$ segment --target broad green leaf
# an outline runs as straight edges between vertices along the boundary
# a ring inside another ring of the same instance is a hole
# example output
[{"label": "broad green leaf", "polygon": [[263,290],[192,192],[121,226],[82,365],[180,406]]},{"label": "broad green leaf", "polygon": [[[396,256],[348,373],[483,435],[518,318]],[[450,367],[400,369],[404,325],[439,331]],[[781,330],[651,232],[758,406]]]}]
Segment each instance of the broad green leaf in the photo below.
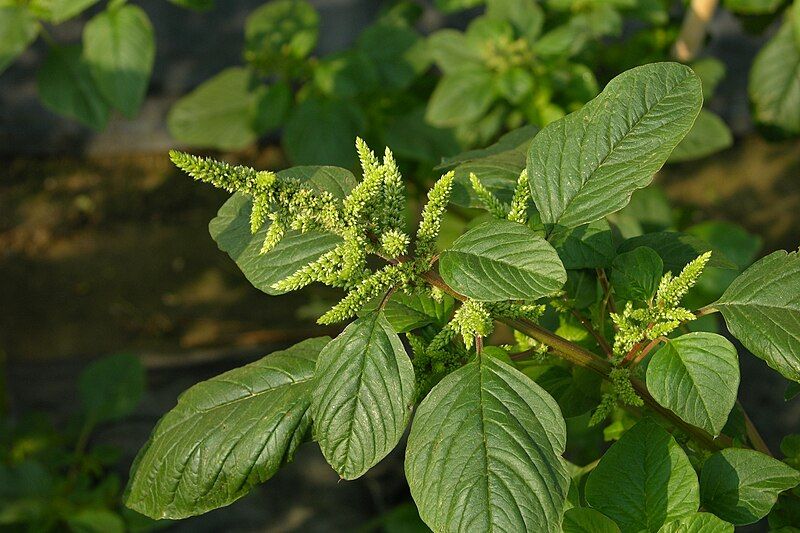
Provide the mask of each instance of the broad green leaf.
[{"label": "broad green leaf", "polygon": [[602,380],[597,374],[589,370],[577,367],[570,369],[555,365],[549,366],[545,365],[525,366],[521,371],[536,382],[556,400],[565,418],[570,418],[582,415],[595,408],[600,401],[601,397],[600,385]]},{"label": "broad green leaf", "polygon": [[697,332],[687,334],[671,340],[654,354],[647,366],[646,376],[647,388],[658,403],[672,411],[685,421],[706,431],[715,436],[721,432],[727,421],[736,400],[740,377],[737,352],[732,343],[723,337],[713,333]]},{"label": "broad green leaf", "polygon": [[726,71],[725,65],[719,60],[713,57],[705,57],[692,62],[691,67],[695,73],[701,80],[704,99],[707,100],[713,96],[720,81],[725,77]]},{"label": "broad green leaf", "polygon": [[704,464],[701,471],[700,484],[701,496],[703,507],[721,518],[736,525],[744,525],[753,523],[766,516],[776,502],[779,493],[797,486],[800,481],[800,472],[782,462],[754,450],[729,448],[713,454]]},{"label": "broad green leaf", "polygon": [[365,118],[362,110],[350,102],[312,97],[298,104],[291,113],[284,129],[282,143],[284,148],[293,164],[326,164],[350,167],[356,163],[356,154],[353,146],[354,138],[365,128]]},{"label": "broad green leaf", "polygon": [[763,14],[775,12],[782,3],[782,0],[724,0],[724,6],[731,11],[743,14]]},{"label": "broad green leaf", "polygon": [[145,388],[145,372],[138,358],[132,355],[120,354],[102,358],[88,366],[81,375],[79,381],[79,391],[86,417],[94,423],[116,420],[125,417],[134,411],[141,399]]},{"label": "broad green leaf", "polygon": [[654,296],[662,276],[663,264],[661,257],[652,249],[645,246],[641,246],[630,251],[619,254],[613,259],[610,281],[614,289],[615,294],[626,300],[647,302]]},{"label": "broad green leaf", "polygon": [[700,512],[682,518],[664,525],[657,533],[734,533],[734,526],[724,521],[710,513]]},{"label": "broad green leaf", "polygon": [[469,151],[452,158],[445,159],[437,170],[453,168],[455,175],[451,202],[462,207],[478,207],[482,204],[475,194],[471,186],[469,175],[473,173],[480,177],[482,184],[503,202],[510,203],[521,172],[524,168],[528,145],[539,130],[537,126],[525,126],[504,135],[494,144],[484,149]]},{"label": "broad green leaf", "polygon": [[177,406],[163,417],[135,460],[124,499],[128,507],[154,519],[172,518],[177,519],[200,514],[229,504],[247,494],[254,485],[262,483],[274,475],[281,466],[291,461],[297,448],[307,438],[311,425],[309,412],[315,364],[318,355],[331,339],[325,337],[307,340],[254,362],[193,386],[179,397]]},{"label": "broad green leaf", "polygon": [[[454,304],[454,299],[448,295],[444,295],[439,302],[423,292],[408,294],[401,292],[395,292],[385,304],[383,310],[385,317],[396,333],[404,333],[431,324],[443,326],[448,322],[451,316]],[[365,305],[364,313],[376,310],[382,298],[379,298]]]},{"label": "broad green leaf", "polygon": [[362,52],[375,66],[381,86],[390,90],[401,90],[407,88],[419,74],[423,72],[430,65],[430,59],[428,54],[424,52],[425,43],[419,34],[411,28],[397,24],[383,23],[377,23],[368,28],[359,36],[358,47]]},{"label": "broad green leaf", "polygon": [[319,16],[311,4],[304,0],[274,0],[263,5],[249,14],[245,26],[245,56],[247,60],[267,70],[282,69],[289,64],[300,62],[314,50],[318,36]]},{"label": "broad green leaf", "polygon": [[470,123],[480,119],[489,109],[496,98],[494,83],[494,78],[491,72],[482,68],[476,68],[467,70],[460,70],[447,74],[440,80],[429,101],[426,117],[431,124],[441,127],[452,127]]},{"label": "broad green leaf", "polygon": [[31,0],[30,5],[31,11],[35,12],[40,17],[54,24],[59,24],[76,16],[91,6],[97,3],[100,0]]},{"label": "broad green leaf", "polygon": [[733,137],[729,128],[719,116],[703,108],[698,116],[694,125],[688,134],[680,142],[669,157],[667,162],[674,163],[690,161],[703,158],[729,148],[733,143]]},{"label": "broad green leaf", "polygon": [[535,0],[487,0],[486,16],[490,18],[505,20],[509,22],[514,28],[517,34],[525,38],[532,43],[539,37],[543,26],[545,16],[543,10]]},{"label": "broad green leaf", "polygon": [[750,71],[748,93],[753,104],[755,120],[762,124],[775,127],[789,134],[800,134],[800,61],[800,48],[795,39],[792,23],[786,22],[777,33],[759,52]]},{"label": "broad green leaf", "polygon": [[256,135],[262,135],[281,126],[285,121],[291,106],[293,97],[289,83],[279,81],[275,83],[267,86],[263,90],[258,92],[258,97],[255,103],[253,122],[253,129]]},{"label": "broad green leaf", "polygon": [[139,6],[125,5],[118,8],[107,9],[94,17],[85,25],[83,34],[84,56],[97,87],[107,101],[129,118],[133,118],[139,110],[146,92],[155,57],[155,44],[153,27],[145,12]]},{"label": "broad green leaf", "polygon": [[415,395],[415,379],[413,367],[400,339],[379,310],[359,319],[352,323],[321,352],[317,363],[311,410],[315,437],[328,463],[345,479],[357,479],[387,455],[397,445],[410,419]]},{"label": "broad green leaf", "polygon": [[556,402],[534,382],[510,366],[493,357],[480,357],[446,376],[435,386],[417,409],[408,440],[405,469],[412,496],[424,521],[435,531],[519,531],[558,532],[570,480],[561,457],[565,447],[566,427]]},{"label": "broad green leaf", "polygon": [[432,33],[428,38],[428,47],[430,56],[442,72],[448,74],[460,70],[467,70],[480,68],[483,63],[480,47],[466,38],[463,32],[447,28]]},{"label": "broad green leaf", "polygon": [[6,6],[0,8],[0,74],[37,38],[39,26],[35,18],[29,10],[23,6]]},{"label": "broad green leaf", "polygon": [[740,269],[746,268],[753,262],[762,246],[762,238],[758,235],[749,232],[737,224],[731,222],[719,220],[712,220],[693,225],[686,229],[686,233],[693,235],[697,237],[725,256],[729,260]]},{"label": "broad green leaf", "polygon": [[482,224],[470,230],[454,242],[452,246],[440,255],[440,272],[445,281],[456,291],[468,297],[479,301],[532,300],[553,294],[563,286],[567,279],[566,272],[556,252],[548,242],[524,225],[504,220],[494,220]]},{"label": "broad green leaf", "polygon": [[575,507],[565,511],[562,527],[563,533],[619,533],[620,529],[615,522],[598,511],[588,508]]},{"label": "broad green leaf", "polygon": [[88,66],[82,57],[81,47],[77,45],[51,48],[37,76],[39,96],[44,105],[55,112],[75,119],[85,125],[97,130],[104,129],[109,115],[108,105],[93,81]]},{"label": "broad green leaf", "polygon": [[544,223],[573,227],[597,220],[624,207],[629,202],[632,192],[649,184],[653,176],[663,165],[672,151],[691,128],[702,105],[702,92],[699,79],[688,67],[674,63],[657,63],[634,68],[614,78],[599,96],[577,111],[547,126],[533,139],[529,150],[527,164],[531,193]]},{"label": "broad green leaf", "polygon": [[645,531],[656,532],[664,524],[697,511],[699,504],[699,492],[697,476],[687,456],[671,435],[654,421],[648,418],[640,421],[625,433],[605,454],[587,479],[585,493],[587,503],[616,522],[623,533]]},{"label": "broad green leaf", "polygon": [[[233,195],[220,209],[217,215],[209,224],[209,231],[221,250],[230,256],[253,286],[270,295],[284,294],[271,286],[275,283],[287,277],[340,243],[341,239],[335,235],[314,231],[303,233],[293,230],[288,231],[276,247],[264,254],[260,253],[269,225],[269,221],[255,234],[251,233],[250,218],[253,202],[247,197],[238,193]],[[279,177],[297,179],[308,182],[311,188],[328,191],[338,198],[346,196],[356,183],[354,176],[347,170],[335,167],[295,167],[277,173]]]},{"label": "broad green leaf", "polygon": [[212,78],[204,82],[190,93],[179,100],[169,111],[167,122],[171,135],[180,141],[196,147],[217,148],[223,150],[233,150],[242,149],[256,140],[257,136],[254,125],[256,114],[256,107],[262,92],[252,86],[251,75],[247,69],[235,67],[224,70]]},{"label": "broad green leaf", "polygon": [[788,379],[800,382],[800,285],[800,259],[797,252],[788,253],[781,250],[762,258],[734,280],[719,300],[710,306],[720,310],[731,333],[750,351]]},{"label": "broad green leaf", "polygon": [[606,220],[601,219],[594,222],[574,228],[568,228],[558,227],[554,228],[548,239],[555,248],[565,267],[569,269],[603,268],[610,265],[615,255],[615,248],[610,227]]},{"label": "broad green leaf", "polygon": [[[664,272],[669,271],[676,275],[690,262],[711,249],[708,243],[693,235],[671,231],[649,233],[628,239],[619,245],[617,253],[628,252],[640,247],[648,247],[654,250],[661,258],[663,262]],[[720,268],[735,269],[737,265],[733,263],[718,250],[713,250],[707,266]]]}]

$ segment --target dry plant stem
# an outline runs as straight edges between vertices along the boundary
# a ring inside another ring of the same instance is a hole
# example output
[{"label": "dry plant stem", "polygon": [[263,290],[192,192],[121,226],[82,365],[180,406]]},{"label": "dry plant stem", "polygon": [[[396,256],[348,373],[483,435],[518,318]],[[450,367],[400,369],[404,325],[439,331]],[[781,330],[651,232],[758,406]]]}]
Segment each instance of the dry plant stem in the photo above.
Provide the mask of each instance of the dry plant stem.
[{"label": "dry plant stem", "polygon": [[718,4],[718,0],[692,0],[684,18],[680,32],[672,51],[674,57],[682,62],[688,62],[694,59],[702,49],[706,35],[708,26],[713,16]]},{"label": "dry plant stem", "polygon": [[[608,379],[609,374],[613,367],[610,362],[585,349],[566,340],[528,320],[520,319],[500,319],[501,322],[550,347],[557,355],[573,364],[592,370],[604,378]],[[723,434],[715,438],[703,430],[685,422],[673,413],[656,402],[640,379],[633,378],[630,383],[648,407],[671,424],[688,435],[696,442],[703,447],[713,451],[729,447],[733,444],[732,440]],[[465,300],[464,296],[458,293],[448,286],[440,276],[435,271],[429,271],[422,275],[427,282],[459,300]]]}]

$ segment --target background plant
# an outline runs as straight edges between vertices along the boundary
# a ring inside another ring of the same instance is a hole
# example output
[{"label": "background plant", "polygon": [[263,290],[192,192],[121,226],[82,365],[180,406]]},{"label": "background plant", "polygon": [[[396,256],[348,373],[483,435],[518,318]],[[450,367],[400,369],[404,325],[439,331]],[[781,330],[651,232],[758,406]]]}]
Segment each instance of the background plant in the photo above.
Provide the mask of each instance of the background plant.
[{"label": "background plant", "polygon": [[[125,503],[152,518],[182,518],[232,503],[275,473],[306,439],[315,439],[331,466],[345,479],[358,478],[396,447],[416,406],[406,451],[406,476],[421,517],[433,530],[492,530],[573,531],[728,531],[768,516],[775,527],[796,526],[796,437],[784,440],[785,462],[774,458],[736,400],[740,376],[735,345],[717,333],[687,330],[700,318],[722,313],[731,333],[754,354],[791,381],[800,380],[797,296],[800,282],[797,252],[776,251],[738,273],[756,251],[737,244],[735,261],[704,241],[702,235],[721,242],[724,236],[706,226],[689,233],[647,230],[631,211],[630,194],[647,186],[694,124],[702,105],[701,80],[688,68],[671,62],[635,68],[613,79],[596,99],[531,136],[532,129],[514,132],[490,148],[459,157],[431,189],[414,232],[398,214],[405,210],[405,191],[397,164],[390,150],[380,159],[359,139],[357,145],[363,176],[359,182],[346,168],[298,166],[275,174],[173,152],[173,161],[192,176],[234,193],[210,226],[212,235],[257,288],[274,295],[318,282],[345,290],[344,298],[319,319],[322,324],[354,319],[337,338],[313,338],[190,388],[156,428],[134,464]],[[440,252],[436,243],[458,171],[474,168],[468,184],[489,215]],[[499,157],[520,158],[508,202],[484,187],[480,167],[493,168]],[[598,427],[614,443],[605,454],[570,463],[561,456]],[[708,283],[714,302],[696,307],[687,295]],[[502,325],[514,332],[514,342],[489,346],[489,336]]]},{"label": "background plant", "polygon": [[[47,41],[49,52],[37,74],[38,93],[42,103],[52,111],[75,120],[96,130],[103,130],[112,110],[117,110],[127,118],[135,118],[145,97],[155,57],[155,36],[151,21],[142,9],[123,0],[109,0],[102,11],[91,18],[84,27],[80,44],[62,44],[55,41],[47,29],[47,25],[58,25],[72,19],[99,2],[99,0],[1,0],[0,5],[0,74],[39,37]],[[174,4],[193,9],[209,9],[214,0],[169,0]]]},{"label": "background plant", "polygon": [[9,530],[99,532],[145,531],[158,527],[155,522],[120,506],[121,480],[112,470],[120,461],[121,450],[109,445],[92,445],[92,435],[99,426],[114,423],[130,415],[137,406],[144,392],[144,370],[136,357],[128,355],[115,355],[100,359],[89,365],[79,378],[77,396],[81,399],[78,408],[61,430],[54,428],[53,421],[41,413],[29,413],[19,420],[4,415],[0,420],[2,427],[0,466],[0,528]]}]

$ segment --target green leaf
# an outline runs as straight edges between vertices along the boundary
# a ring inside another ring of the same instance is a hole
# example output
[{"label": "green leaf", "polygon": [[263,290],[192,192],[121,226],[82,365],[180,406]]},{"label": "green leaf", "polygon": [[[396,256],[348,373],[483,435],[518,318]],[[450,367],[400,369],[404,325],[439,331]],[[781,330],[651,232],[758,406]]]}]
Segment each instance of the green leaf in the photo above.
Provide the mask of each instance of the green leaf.
[{"label": "green leaf", "polygon": [[307,437],[311,424],[309,412],[315,363],[318,355],[331,339],[325,337],[306,340],[286,350],[276,352],[253,363],[230,371],[191,387],[179,397],[177,406],[163,417],[135,460],[124,500],[128,507],[154,519],[171,518],[177,519],[200,514],[231,503],[248,493],[252,487],[272,477],[281,466],[291,461],[297,448]]},{"label": "green leaf", "polygon": [[30,4],[31,10],[44,19],[54,24],[60,24],[76,16],[91,6],[97,3],[100,0],[31,0]]},{"label": "green leaf", "polygon": [[700,512],[690,515],[664,525],[657,533],[734,533],[734,529],[733,525],[724,521],[712,514],[703,512]]},{"label": "green leaf", "polygon": [[782,3],[782,0],[724,0],[724,6],[732,12],[744,14],[763,14],[775,12]]},{"label": "green leaf", "polygon": [[753,523],[766,516],[776,502],[779,493],[797,486],[800,481],[800,472],[777,460],[754,450],[729,448],[713,454],[704,464],[701,472],[700,485],[702,503],[704,507],[719,517],[736,525],[744,525]]},{"label": "green leaf", "polygon": [[474,173],[479,176],[483,185],[505,203],[510,203],[520,174],[525,168],[525,160],[529,144],[539,130],[537,126],[526,126],[505,134],[494,144],[484,149],[472,150],[455,157],[444,160],[437,170],[453,169],[455,174],[451,202],[462,207],[482,207],[480,199],[475,195],[470,183],[469,174]]},{"label": "green leaf", "polygon": [[[430,324],[435,324],[442,327],[449,321],[454,305],[454,299],[448,295],[444,295],[440,302],[422,292],[408,294],[401,292],[395,292],[385,304],[383,311],[384,316],[395,332],[400,333],[408,332]],[[379,305],[382,298],[377,298],[364,307],[363,313],[374,311]]]},{"label": "green leaf", "polygon": [[317,363],[311,410],[315,437],[328,463],[345,479],[357,479],[387,455],[397,445],[410,419],[415,395],[415,378],[412,364],[399,338],[382,313],[378,311],[358,319],[352,323],[321,352]]},{"label": "green leaf", "polygon": [[732,343],[723,337],[713,333],[697,332],[684,335],[670,341],[656,352],[648,364],[646,374],[647,388],[658,403],[672,411],[685,421],[706,431],[715,436],[721,432],[736,401],[740,375],[737,352]]},{"label": "green leaf", "polygon": [[[676,275],[690,262],[711,249],[708,243],[693,235],[671,231],[649,233],[628,239],[618,247],[617,252],[624,253],[640,247],[647,247],[653,249],[662,259],[665,272],[669,271]],[[710,267],[737,269],[736,264],[733,263],[719,251],[714,250],[708,263]]]},{"label": "green leaf", "polygon": [[427,69],[430,63],[429,55],[424,53],[425,43],[419,34],[411,28],[397,24],[383,23],[377,23],[365,29],[358,39],[358,47],[377,69],[380,84],[384,89],[395,90],[401,90],[407,88],[417,76]]},{"label": "green leaf", "polygon": [[722,312],[731,334],[756,356],[766,361],[768,365],[789,379],[800,382],[800,308],[800,259],[797,252],[789,253],[781,250],[762,258],[734,280],[719,300],[710,306]]},{"label": "green leaf", "polygon": [[706,101],[713,96],[720,81],[725,77],[726,71],[725,65],[719,60],[713,57],[705,57],[692,62],[691,67],[694,72],[701,80],[703,91],[703,96]]},{"label": "green leaf", "polygon": [[494,220],[482,224],[470,230],[455,241],[452,246],[440,255],[440,273],[449,286],[461,294],[478,301],[533,300],[553,294],[563,286],[567,279],[566,272],[556,252],[549,243],[526,226],[505,220]]},{"label": "green leaf", "polygon": [[298,104],[290,115],[283,134],[283,146],[293,164],[327,164],[351,167],[356,163],[356,154],[353,145],[355,137],[365,128],[365,118],[361,109],[350,102],[312,97]]},{"label": "green leaf", "polygon": [[610,281],[614,289],[615,294],[626,300],[648,302],[654,296],[662,276],[663,264],[661,257],[651,248],[642,246],[621,254],[613,259]]},{"label": "green leaf", "polygon": [[66,521],[72,533],[124,533],[126,529],[125,524],[121,516],[111,510],[99,508],[85,508],[75,513],[67,516]]},{"label": "green leaf", "polygon": [[481,68],[483,62],[480,47],[466,38],[465,34],[453,29],[442,29],[431,34],[428,38],[428,47],[430,56],[442,72],[446,74],[453,73],[460,70],[470,70]]},{"label": "green leaf", "polygon": [[434,3],[437,8],[445,12],[451,12],[463,10],[480,5],[485,2],[483,0],[434,0]]},{"label": "green leaf", "polygon": [[132,413],[139,403],[143,395],[145,387],[145,372],[138,358],[132,355],[122,354],[102,358],[89,365],[80,376],[79,383],[79,392],[86,415],[91,420],[96,423],[120,419]]},{"label": "green leaf", "polygon": [[668,162],[673,163],[690,161],[703,158],[731,147],[733,143],[733,137],[729,128],[719,116],[707,110],[702,109],[693,127],[677,146],[669,157]]},{"label": "green leaf", "polygon": [[562,526],[563,533],[619,533],[620,530],[616,523],[601,513],[592,509],[576,507],[566,510]]},{"label": "green leaf", "polygon": [[266,69],[282,69],[287,63],[292,64],[303,60],[315,49],[318,36],[319,16],[314,8],[306,0],[274,0],[263,5],[249,15],[245,24],[245,56],[247,60],[253,62]]},{"label": "green leaf", "polygon": [[6,6],[0,8],[0,74],[37,38],[39,26],[35,18],[29,10],[22,6]]},{"label": "green leaf", "polygon": [[584,493],[588,504],[614,520],[623,533],[645,531],[656,532],[663,524],[697,511],[699,504],[699,491],[697,477],[687,456],[671,435],[654,421],[650,419],[643,419],[625,433],[605,454],[587,479]]},{"label": "green leaf", "polygon": [[85,125],[97,130],[103,129],[108,121],[109,108],[92,78],[88,66],[83,59],[80,45],[72,46],[51,48],[37,76],[39,96],[43,104],[54,112],[73,118]]},{"label": "green leaf", "polygon": [[286,82],[278,81],[279,82],[266,86],[264,90],[259,92],[255,105],[253,121],[253,129],[256,135],[260,136],[281,126],[285,121],[291,107],[293,97],[290,86]]},{"label": "green leaf", "polygon": [[558,227],[554,228],[548,239],[558,253],[566,269],[607,268],[615,257],[615,248],[610,227],[606,220],[601,219],[592,223],[574,228],[568,228]]},{"label": "green leaf", "polygon": [[775,36],[760,50],[753,63],[749,78],[748,93],[753,104],[755,120],[759,123],[777,128],[789,134],[800,134],[800,48],[795,39],[792,23],[785,22]]},{"label": "green leaf", "polygon": [[649,184],[653,176],[663,165],[672,151],[691,128],[702,104],[702,92],[699,79],[688,67],[674,63],[657,63],[634,68],[614,78],[599,96],[577,111],[547,126],[533,139],[529,150],[527,164],[531,193],[544,223],[573,227],[597,220],[624,207],[629,202],[632,192]]},{"label": "green leaf", "polygon": [[404,110],[402,114],[391,118],[384,126],[384,145],[390,146],[396,157],[402,157],[417,161],[432,162],[439,161],[442,155],[451,155],[459,152],[460,146],[452,131],[448,129],[437,128],[427,123],[424,118],[425,107],[421,105],[416,108]]},{"label": "green leaf", "polygon": [[562,459],[566,438],[566,427],[557,404],[546,392],[518,371],[495,358],[481,357],[446,376],[431,391],[418,408],[408,440],[405,469],[412,496],[424,521],[435,531],[521,531],[558,532],[570,479]]},{"label": "green leaf", "polygon": [[247,69],[235,67],[224,70],[212,78],[204,82],[190,93],[182,98],[171,108],[167,118],[168,127],[171,135],[180,141],[198,147],[217,148],[223,150],[236,150],[244,148],[255,141],[257,136],[254,126],[255,111],[261,92],[251,86],[251,75]]},{"label": "green leaf", "polygon": [[[220,248],[230,256],[253,286],[271,296],[285,293],[272,288],[273,284],[287,277],[332,249],[342,241],[338,236],[317,231],[302,233],[290,229],[275,248],[265,254],[260,253],[269,225],[269,221],[255,234],[251,233],[250,218],[253,202],[247,197],[238,193],[233,195],[220,209],[217,215],[209,224],[209,232]],[[337,198],[344,198],[355,185],[355,177],[347,170],[335,167],[295,167],[278,173],[278,177],[298,179],[307,182],[311,188],[329,191]]]},{"label": "green leaf", "polygon": [[496,98],[494,83],[494,78],[491,72],[482,68],[468,69],[445,74],[438,84],[429,101],[426,117],[431,124],[441,127],[453,127],[474,122],[484,116]]},{"label": "green leaf", "polygon": [[532,379],[553,397],[557,402],[564,417],[569,418],[580,416],[595,408],[601,400],[600,386],[602,381],[597,374],[589,370],[577,367],[570,369],[555,365],[549,366],[541,365],[523,367],[522,372]]},{"label": "green leaf", "polygon": [[486,17],[507,21],[513,26],[517,34],[525,38],[532,43],[539,37],[543,26],[545,16],[543,10],[535,0],[487,0]]},{"label": "green leaf", "polygon": [[146,14],[141,8],[131,5],[125,5],[118,8],[107,9],[94,17],[85,25],[83,34],[84,56],[97,87],[107,101],[129,118],[133,118],[137,113],[145,96],[155,57],[154,31],[150,21]]}]

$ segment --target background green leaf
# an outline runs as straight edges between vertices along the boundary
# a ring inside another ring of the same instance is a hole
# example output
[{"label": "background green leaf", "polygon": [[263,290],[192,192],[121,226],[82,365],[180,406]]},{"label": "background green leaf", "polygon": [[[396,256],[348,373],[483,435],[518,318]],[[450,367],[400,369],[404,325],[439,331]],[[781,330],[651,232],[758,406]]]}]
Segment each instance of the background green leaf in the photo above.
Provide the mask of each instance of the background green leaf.
[{"label": "background green leaf", "polygon": [[85,25],[83,34],[84,56],[97,87],[107,101],[129,118],[133,118],[139,110],[146,92],[155,57],[155,40],[153,28],[147,15],[141,8],[131,5],[125,5],[120,7],[107,9],[94,17]]},{"label": "background green leaf", "polygon": [[[712,249],[708,243],[693,235],[672,231],[662,231],[649,233],[628,239],[619,245],[617,253],[624,253],[640,247],[647,247],[653,249],[662,259],[665,272],[669,271],[676,275],[690,262],[706,252]],[[732,262],[718,250],[713,250],[707,266],[720,268],[737,269],[736,264]]]},{"label": "background green leaf", "polygon": [[431,124],[441,127],[452,127],[470,123],[479,119],[486,113],[496,98],[493,75],[490,71],[482,68],[477,68],[466,70],[460,70],[444,75],[431,96],[428,105],[426,117]]},{"label": "background green leaf", "polygon": [[227,505],[247,494],[253,486],[271,478],[281,466],[291,461],[296,450],[308,435],[311,424],[309,412],[315,364],[318,354],[331,341],[326,336],[303,341],[286,350],[276,352],[253,363],[230,371],[191,387],[179,397],[177,406],[163,417],[135,460],[125,498],[127,507],[155,519],[188,517]]},{"label": "background green leaf", "polygon": [[316,46],[318,35],[319,16],[314,8],[306,0],[272,0],[250,13],[245,24],[245,57],[250,61],[267,70],[284,68],[302,60],[311,53]]},{"label": "background green leaf", "polygon": [[744,525],[753,523],[766,516],[776,501],[779,493],[800,484],[800,472],[777,460],[754,450],[729,448],[714,454],[705,462],[701,471],[700,484],[701,497],[703,506],[721,518],[736,525]]},{"label": "background green leaf", "polygon": [[533,300],[552,294],[563,286],[567,279],[566,272],[556,252],[549,243],[526,226],[505,220],[494,220],[482,224],[470,230],[456,240],[450,248],[442,252],[440,259],[440,272],[445,281],[456,291],[470,298],[480,301]]},{"label": "background green leaf", "polygon": [[378,310],[353,322],[321,352],[317,364],[312,406],[314,435],[328,463],[345,479],[357,479],[387,455],[398,443],[410,419],[415,395],[415,378],[412,364],[401,341],[382,313]]},{"label": "background green leaf", "polygon": [[687,456],[671,435],[653,420],[647,418],[640,421],[623,435],[604,455],[595,469],[590,473],[585,486],[585,495],[587,503],[615,521],[623,533],[645,531],[656,532],[663,524],[696,512],[699,506],[699,492],[697,476]]},{"label": "background green leaf", "polygon": [[79,383],[79,391],[86,416],[94,423],[116,420],[124,417],[132,413],[138,405],[143,395],[145,387],[145,372],[138,358],[128,354],[120,354],[102,358],[89,365],[80,376]]},{"label": "background green leaf", "polygon": [[102,130],[108,122],[109,107],[92,79],[89,68],[82,56],[82,51],[79,45],[51,48],[37,76],[39,96],[44,105],[55,112],[75,119],[96,130]]},{"label": "background green leaf", "polygon": [[731,147],[733,143],[733,137],[729,128],[719,116],[703,108],[698,116],[693,127],[672,152],[667,161],[671,163],[685,162],[703,158]]},{"label": "background green leaf", "polygon": [[704,430],[715,436],[721,432],[736,401],[740,377],[737,351],[731,342],[715,333],[695,332],[671,340],[657,351],[647,365],[646,378],[647,388],[658,403],[672,411],[685,421]]},{"label": "background green leaf", "polygon": [[37,38],[39,26],[35,18],[29,10],[22,6],[5,6],[0,8],[0,74]]},{"label": "background green leaf", "polygon": [[611,228],[606,220],[601,219],[594,222],[574,228],[568,228],[558,227],[554,228],[548,238],[549,242],[554,246],[565,267],[569,269],[604,268],[610,265],[615,255],[615,247],[613,242]]},{"label": "background green leaf", "polygon": [[298,104],[291,113],[283,133],[283,147],[293,164],[321,164],[351,167],[356,163],[356,154],[354,144],[356,136],[362,133],[366,125],[362,110],[352,103],[345,100],[340,101],[324,98],[312,97]]},{"label": "background green leaf", "polygon": [[218,148],[222,150],[235,150],[244,148],[256,140],[257,136],[254,122],[257,106],[261,93],[252,83],[251,75],[247,69],[232,66],[203,83],[190,93],[179,100],[170,110],[167,120],[169,131],[179,141],[198,147]]},{"label": "background green leaf", "polygon": [[702,91],[699,79],[688,67],[674,63],[655,63],[631,69],[611,80],[602,93],[578,111],[545,127],[533,140],[529,150],[527,164],[531,194],[544,222],[572,227],[591,222],[620,209],[628,203],[632,192],[649,184],[675,147],[691,128],[702,104]]},{"label": "background green leaf", "polygon": [[479,357],[446,377],[435,386],[418,408],[408,440],[405,469],[412,495],[423,519],[435,531],[521,531],[558,532],[569,482],[562,455],[565,446],[566,428],[557,404],[547,393],[520,372],[492,357]]},{"label": "background green leaf", "polygon": [[800,69],[800,47],[796,42],[791,22],[786,22],[772,39],[760,50],[753,63],[750,73],[748,92],[754,108],[754,117],[757,122],[777,128],[788,134],[800,134],[800,78],[797,74]]}]

